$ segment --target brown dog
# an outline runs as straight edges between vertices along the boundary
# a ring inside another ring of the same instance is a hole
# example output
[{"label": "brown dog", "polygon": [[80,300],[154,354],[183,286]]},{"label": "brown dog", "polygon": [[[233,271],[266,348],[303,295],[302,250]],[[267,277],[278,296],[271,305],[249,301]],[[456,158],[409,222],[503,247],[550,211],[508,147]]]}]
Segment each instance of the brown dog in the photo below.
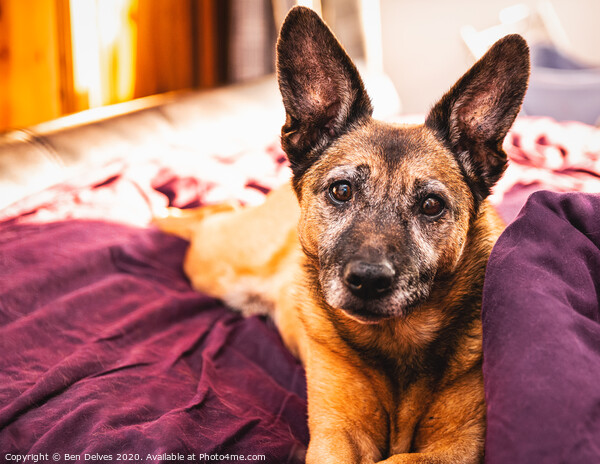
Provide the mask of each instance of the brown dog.
[{"label": "brown dog", "polygon": [[195,288],[216,296],[245,312],[270,312],[289,347],[303,360],[307,372],[310,440],[307,463],[481,463],[485,428],[485,407],[482,374],[480,307],[486,261],[502,226],[485,199],[505,168],[507,159],[501,145],[518,112],[526,89],[529,71],[528,45],[518,36],[508,36],[496,43],[431,110],[424,125],[406,126],[384,123],[371,119],[371,104],[355,67],[326,25],[310,10],[298,7],[290,12],[282,28],[278,45],[278,78],[287,116],[281,139],[293,169],[293,185],[272,193],[261,207],[237,210],[225,205],[176,214],[158,221],[162,229],[191,240],[184,267]]}]

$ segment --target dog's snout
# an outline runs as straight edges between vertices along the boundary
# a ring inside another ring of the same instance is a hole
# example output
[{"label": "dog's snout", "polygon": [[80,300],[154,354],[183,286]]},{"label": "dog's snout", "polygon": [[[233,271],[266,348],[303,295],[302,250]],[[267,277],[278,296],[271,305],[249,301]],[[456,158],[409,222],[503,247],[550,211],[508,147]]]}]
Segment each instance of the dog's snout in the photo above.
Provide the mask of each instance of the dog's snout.
[{"label": "dog's snout", "polygon": [[389,262],[385,261],[372,262],[360,260],[352,260],[345,267],[343,276],[346,287],[356,296],[365,299],[373,299],[382,296],[390,290],[392,286],[395,272],[392,266]]}]

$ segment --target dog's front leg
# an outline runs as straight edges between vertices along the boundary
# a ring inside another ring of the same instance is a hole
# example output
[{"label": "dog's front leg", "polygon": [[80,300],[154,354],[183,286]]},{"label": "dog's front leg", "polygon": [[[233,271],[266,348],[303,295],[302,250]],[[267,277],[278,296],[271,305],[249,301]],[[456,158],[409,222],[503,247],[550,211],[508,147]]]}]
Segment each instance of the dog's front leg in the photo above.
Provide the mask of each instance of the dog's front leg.
[{"label": "dog's front leg", "polygon": [[380,461],[376,464],[478,464],[483,462],[482,458],[475,459],[470,453],[463,454],[451,452],[452,453],[440,452],[433,452],[429,453],[418,453],[400,454],[394,455],[382,461]]},{"label": "dog's front leg", "polygon": [[484,454],[485,418],[486,410],[481,369],[475,366],[439,390],[416,426],[411,446],[415,452],[395,454],[377,464],[482,464]]},{"label": "dog's front leg", "polygon": [[306,361],[308,396],[309,428],[311,437],[306,458],[307,464],[372,464],[382,458],[382,451],[388,447],[389,419],[385,406],[387,389],[382,380],[366,366],[359,366],[358,361],[350,360],[315,342],[309,341]]}]

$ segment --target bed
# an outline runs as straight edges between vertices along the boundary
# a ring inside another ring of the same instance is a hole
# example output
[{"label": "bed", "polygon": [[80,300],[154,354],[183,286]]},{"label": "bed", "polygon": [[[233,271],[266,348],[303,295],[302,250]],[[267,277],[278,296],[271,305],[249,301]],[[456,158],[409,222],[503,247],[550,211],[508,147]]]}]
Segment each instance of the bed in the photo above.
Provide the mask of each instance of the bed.
[{"label": "bed", "polygon": [[[242,459],[273,463],[303,463],[308,438],[304,371],[296,359],[287,352],[271,320],[257,316],[244,319],[213,298],[192,291],[181,267],[187,242],[160,232],[150,224],[153,214],[166,206],[192,207],[233,197],[246,204],[258,204],[269,190],[289,180],[289,168],[277,140],[278,124],[274,124],[262,140],[233,146],[212,141],[209,151],[181,145],[199,126],[186,126],[162,145],[138,137],[118,146],[109,162],[79,171],[64,170],[59,183],[24,197],[0,210],[0,461],[47,459],[62,463],[76,459],[101,462],[236,462]],[[512,164],[491,198],[510,225],[492,253],[486,281],[483,312],[486,396],[488,403],[487,463],[600,463],[600,194],[600,149],[600,130],[578,123],[558,123],[550,119],[520,117],[504,143]],[[178,103],[153,103],[143,118],[152,121],[153,110],[168,120],[167,131],[179,126],[171,115],[189,116]],[[44,140],[56,149],[68,136],[62,127]],[[74,129],[90,131],[109,123],[104,117]],[[131,156],[131,147],[144,145],[144,156]],[[124,115],[113,127],[122,127],[132,115]]]}]

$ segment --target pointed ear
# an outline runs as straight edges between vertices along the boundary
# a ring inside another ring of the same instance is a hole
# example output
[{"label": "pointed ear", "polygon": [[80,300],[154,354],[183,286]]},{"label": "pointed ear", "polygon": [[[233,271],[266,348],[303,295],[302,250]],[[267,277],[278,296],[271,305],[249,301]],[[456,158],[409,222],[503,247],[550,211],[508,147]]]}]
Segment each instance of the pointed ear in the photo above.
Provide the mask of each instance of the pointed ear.
[{"label": "pointed ear", "polygon": [[282,129],[282,145],[290,160],[295,174],[304,170],[312,161],[310,151],[321,149],[346,130],[351,124],[372,114],[371,103],[357,70],[351,60],[330,30],[314,11],[303,7],[294,7],[288,14],[281,29],[277,47],[277,68],[279,85],[286,113],[286,121]]},{"label": "pointed ear", "polygon": [[442,98],[432,109],[426,119],[425,125],[434,130],[449,146],[461,164],[471,188],[479,202],[488,196],[491,188],[503,174],[507,163],[507,157],[502,148],[502,144],[520,109],[527,87],[529,75],[529,51],[525,40],[518,35],[509,35],[499,40]]}]

